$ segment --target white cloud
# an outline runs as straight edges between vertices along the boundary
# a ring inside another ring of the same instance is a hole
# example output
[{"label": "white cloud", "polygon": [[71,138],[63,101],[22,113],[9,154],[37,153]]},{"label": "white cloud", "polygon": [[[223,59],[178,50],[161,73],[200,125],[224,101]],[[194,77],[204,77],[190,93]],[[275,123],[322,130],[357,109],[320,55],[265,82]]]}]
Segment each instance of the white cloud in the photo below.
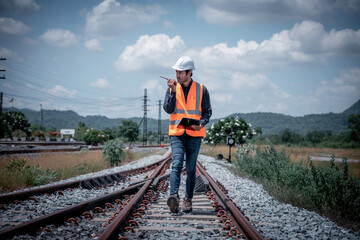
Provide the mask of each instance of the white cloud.
[{"label": "white cloud", "polygon": [[316,90],[315,95],[319,98],[328,96],[342,98],[351,98],[356,100],[360,95],[360,68],[352,68],[354,69],[343,70],[338,78],[334,78],[332,81],[322,81],[320,87]]},{"label": "white cloud", "polygon": [[273,83],[263,74],[258,73],[252,75],[244,73],[239,72],[235,72],[231,77],[231,78],[229,86],[233,89],[240,89],[243,91],[264,95],[264,94],[271,93],[271,97],[273,97],[285,99],[290,97],[290,95],[283,91],[282,91],[280,87]]},{"label": "white cloud", "polygon": [[77,45],[79,40],[77,36],[73,33],[68,30],[60,29],[50,29],[40,36],[40,39],[47,43],[48,44],[54,46],[63,47],[67,47],[73,45]]},{"label": "white cloud", "polygon": [[187,49],[183,40],[178,36],[171,38],[167,35],[163,34],[159,34],[151,36],[145,35],[140,37],[134,45],[127,46],[123,52],[119,55],[118,59],[114,64],[117,69],[127,71],[144,70],[159,67],[171,67],[172,63],[181,55],[190,55],[196,61],[197,69],[218,69],[224,71],[229,70],[236,71],[263,70],[295,63],[322,63],[333,55],[360,54],[360,30],[356,31],[348,29],[336,31],[336,30],[325,31],[323,25],[317,22],[311,21],[305,21],[295,24],[292,29],[282,31],[273,35],[270,39],[266,39],[259,43],[255,41],[246,41],[242,39],[238,41],[236,46],[230,46],[226,43],[220,43],[199,49]]},{"label": "white cloud", "polygon": [[90,83],[90,87],[91,86],[103,89],[108,88],[112,87],[111,86],[106,78],[99,78],[96,82]]},{"label": "white cloud", "polygon": [[11,18],[0,18],[0,33],[11,35],[23,35],[27,32],[30,31],[30,28],[20,21],[17,21]]},{"label": "white cloud", "polygon": [[353,13],[357,14],[360,10],[360,5],[359,1],[353,0],[337,0],[333,1],[325,0],[315,0],[311,1],[297,0],[293,1],[281,0],[229,0],[225,5],[222,0],[196,0],[197,6],[198,4],[197,13],[198,17],[204,18],[206,22],[217,24],[240,24],[252,22],[262,23],[263,22],[284,20],[291,19],[315,19],[326,15],[339,13],[343,12],[348,13]]},{"label": "white cloud", "polygon": [[33,13],[39,10],[40,8],[40,6],[33,0],[1,0],[0,3],[0,12],[1,10],[6,11],[14,11],[20,13]]},{"label": "white cloud", "polygon": [[327,32],[324,29],[323,25],[317,22],[309,21],[303,21],[303,22],[295,24],[293,28],[276,33],[271,38],[258,43],[254,41],[247,42],[243,40],[239,40],[236,46],[230,48],[226,43],[222,43],[200,49],[200,51],[191,51],[199,61],[197,63],[204,67],[238,70],[265,69],[273,68],[275,66],[283,66],[289,63],[304,62],[322,62],[332,55],[360,54],[360,30],[356,31],[348,29],[338,31],[334,30]]},{"label": "white cloud", "polygon": [[85,47],[91,50],[94,50],[99,51],[103,50],[101,45],[99,41],[96,39],[92,39],[85,42]]},{"label": "white cloud", "polygon": [[142,89],[147,89],[147,92],[148,96],[152,96],[151,98],[155,101],[158,99],[163,99],[167,88],[166,81],[150,79],[143,82],[142,81],[141,88]]},{"label": "white cloud", "polygon": [[165,10],[161,6],[157,5],[141,5],[132,3],[126,4],[122,4],[114,0],[104,0],[103,2],[93,8],[92,11],[88,12],[86,18],[86,25],[85,30],[89,33],[96,36],[115,36],[124,34],[124,32],[137,27],[138,25],[151,23],[159,20],[161,15],[165,14]]},{"label": "white cloud", "polygon": [[64,87],[60,85],[56,85],[54,88],[50,89],[47,90],[49,94],[59,97],[66,98],[74,98],[77,92],[76,90],[69,90]]},{"label": "white cloud", "polygon": [[186,48],[184,43],[182,39],[178,36],[171,38],[164,34],[159,34],[151,36],[145,35],[140,37],[134,45],[127,46],[123,52],[119,55],[118,59],[113,65],[119,70],[123,70],[132,71],[149,68],[159,67],[170,67],[173,63],[175,58],[181,54]]},{"label": "white cloud", "polygon": [[215,93],[211,94],[211,100],[212,102],[216,102],[218,105],[219,103],[222,104],[227,105],[233,102],[234,97],[233,94],[229,93],[230,92],[225,93],[223,92],[221,93],[217,92],[213,92]]},{"label": "white cloud", "polygon": [[[259,73],[252,74],[241,72],[230,73],[220,72],[218,76],[215,76],[215,80],[212,80],[209,84],[205,84],[211,94],[211,101],[214,106],[214,112],[218,111],[225,112],[229,114],[239,110],[243,112],[264,111],[281,112],[288,108],[288,103],[293,97],[285,91],[281,89],[281,87],[269,80],[266,75]],[[220,78],[225,79],[219,86],[211,87],[214,82],[219,82]]]}]

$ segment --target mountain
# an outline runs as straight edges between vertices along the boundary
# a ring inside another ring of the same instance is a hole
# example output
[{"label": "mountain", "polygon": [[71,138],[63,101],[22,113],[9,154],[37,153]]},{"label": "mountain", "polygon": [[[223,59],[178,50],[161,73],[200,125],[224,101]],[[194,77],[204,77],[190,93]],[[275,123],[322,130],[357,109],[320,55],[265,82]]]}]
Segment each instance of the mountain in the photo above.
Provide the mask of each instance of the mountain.
[{"label": "mountain", "polygon": [[360,112],[360,100],[359,100],[350,107],[344,111],[343,110],[343,114],[349,115],[354,114],[359,114]]},{"label": "mountain", "polygon": [[334,133],[340,133],[346,131],[348,126],[348,119],[349,115],[354,114],[360,114],[360,100],[359,100],[347,109],[340,113],[315,114],[311,114],[300,117],[295,117],[287,115],[282,114],[270,113],[259,112],[255,113],[236,113],[229,116],[238,116],[239,118],[243,118],[246,122],[251,123],[253,127],[259,126],[262,130],[263,134],[278,134],[287,128],[303,135],[310,131],[330,131]]},{"label": "mountain", "polygon": [[[339,133],[347,130],[348,122],[348,118],[350,114],[360,114],[360,100],[359,100],[341,113],[311,114],[300,117],[295,117],[288,115],[267,112],[245,113],[235,113],[228,116],[233,117],[237,116],[243,119],[254,127],[261,127],[263,134],[278,134],[287,128],[303,135],[310,131],[331,131],[334,133]],[[54,127],[58,129],[73,129],[77,127],[79,122],[84,122],[86,126],[98,129],[117,127],[121,125],[123,120],[131,120],[139,124],[141,123],[140,130],[142,134],[143,128],[142,117],[124,118],[119,118],[113,119],[98,115],[82,117],[75,112],[70,110],[65,111],[53,110],[43,110],[43,123],[46,128]],[[41,112],[28,109],[17,109],[5,108],[4,111],[9,111],[13,110],[23,112],[31,124],[37,123],[36,124],[41,125]],[[158,120],[150,118],[147,121],[147,131],[158,132]],[[161,120],[161,130],[163,134],[168,134],[168,120]],[[221,119],[212,119],[207,126],[220,120]]]}]

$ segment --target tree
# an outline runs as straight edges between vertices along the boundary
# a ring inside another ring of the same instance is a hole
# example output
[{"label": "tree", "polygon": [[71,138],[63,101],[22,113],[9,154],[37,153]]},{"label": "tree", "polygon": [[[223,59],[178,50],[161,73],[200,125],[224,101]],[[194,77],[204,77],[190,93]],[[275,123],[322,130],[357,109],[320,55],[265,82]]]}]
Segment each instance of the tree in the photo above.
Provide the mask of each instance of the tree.
[{"label": "tree", "polygon": [[292,131],[288,128],[286,128],[281,134],[280,136],[281,142],[286,143],[300,143],[302,141],[303,137],[299,134],[293,131]]},{"label": "tree", "polygon": [[16,130],[20,130],[24,132],[29,136],[30,136],[30,132],[29,130],[30,124],[27,119],[24,113],[16,111],[11,111],[3,113],[3,117],[10,127],[13,133]]},{"label": "tree", "polygon": [[7,138],[12,136],[12,130],[10,126],[6,120],[4,115],[3,112],[0,116],[0,138],[4,138],[5,137]]},{"label": "tree", "polygon": [[121,136],[127,139],[130,143],[131,144],[135,142],[138,138],[139,134],[139,130],[138,125],[137,123],[130,120],[123,120],[122,123],[124,125],[119,126],[119,130],[120,136]]},{"label": "tree", "polygon": [[243,119],[236,117],[228,117],[220,120],[218,122],[213,124],[207,131],[207,134],[204,140],[205,143],[209,143],[213,145],[221,144],[222,143],[226,143],[227,137],[231,136],[235,138],[235,144],[242,144],[246,142],[245,138],[250,138],[253,136],[253,132],[251,128],[251,124],[249,124]]},{"label": "tree", "polygon": [[350,140],[352,140],[356,142],[360,141],[360,114],[351,114],[348,119],[349,124],[348,127],[350,129],[350,133],[349,134]]},{"label": "tree", "polygon": [[258,135],[262,135],[262,131],[261,127],[258,126],[254,128],[254,130],[257,136]]},{"label": "tree", "polygon": [[325,134],[323,132],[319,131],[311,131],[306,134],[306,140],[312,143],[319,143],[323,141],[325,137]]},{"label": "tree", "polygon": [[78,124],[78,126],[75,130],[74,139],[78,141],[82,141],[88,128],[85,124],[86,123],[84,123],[80,121]]},{"label": "tree", "polygon": [[116,127],[112,127],[112,128],[107,127],[103,130],[104,134],[108,135],[109,139],[110,140],[115,139],[117,134],[117,129]]}]

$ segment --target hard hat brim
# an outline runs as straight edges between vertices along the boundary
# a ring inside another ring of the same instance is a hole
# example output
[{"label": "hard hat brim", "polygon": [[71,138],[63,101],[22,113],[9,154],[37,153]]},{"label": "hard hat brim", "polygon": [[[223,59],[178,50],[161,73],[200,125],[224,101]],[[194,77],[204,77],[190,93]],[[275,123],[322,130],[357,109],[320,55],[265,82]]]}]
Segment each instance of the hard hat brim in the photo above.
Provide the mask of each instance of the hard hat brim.
[{"label": "hard hat brim", "polygon": [[195,68],[192,69],[190,68],[185,69],[176,67],[177,66],[172,66],[172,69],[179,71],[193,70],[195,70]]}]

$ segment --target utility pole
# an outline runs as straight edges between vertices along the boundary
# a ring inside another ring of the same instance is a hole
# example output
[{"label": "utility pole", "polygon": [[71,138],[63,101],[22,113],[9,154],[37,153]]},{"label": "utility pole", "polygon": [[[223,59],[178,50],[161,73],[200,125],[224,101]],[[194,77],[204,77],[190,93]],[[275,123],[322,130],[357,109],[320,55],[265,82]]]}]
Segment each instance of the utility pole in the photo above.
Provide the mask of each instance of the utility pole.
[{"label": "utility pole", "polygon": [[143,119],[144,123],[143,124],[143,146],[146,146],[147,144],[147,89],[144,89],[144,115]]},{"label": "utility pole", "polygon": [[0,115],[2,113],[2,109],[3,99],[3,92],[0,92]]},{"label": "utility pole", "polygon": [[[3,92],[1,92],[0,97],[0,115],[2,112],[3,98]],[[3,77],[0,76],[0,79],[6,79],[5,75],[1,76]],[[7,70],[3,69],[0,69],[0,72],[4,72]],[[5,58],[0,58],[0,60],[4,61],[7,59]]]},{"label": "utility pole", "polygon": [[44,129],[43,120],[43,113],[42,104],[40,104],[40,108],[41,118],[41,128]]},{"label": "utility pole", "polygon": [[[0,75],[0,79],[6,79],[5,75],[1,76]],[[4,61],[7,59],[5,58],[0,58],[0,61]],[[3,69],[0,69],[0,72],[4,72],[7,70]]]},{"label": "utility pole", "polygon": [[159,106],[158,121],[158,137],[157,142],[160,147],[161,143],[161,100],[159,100]]}]

